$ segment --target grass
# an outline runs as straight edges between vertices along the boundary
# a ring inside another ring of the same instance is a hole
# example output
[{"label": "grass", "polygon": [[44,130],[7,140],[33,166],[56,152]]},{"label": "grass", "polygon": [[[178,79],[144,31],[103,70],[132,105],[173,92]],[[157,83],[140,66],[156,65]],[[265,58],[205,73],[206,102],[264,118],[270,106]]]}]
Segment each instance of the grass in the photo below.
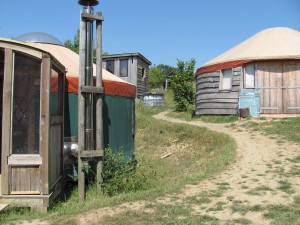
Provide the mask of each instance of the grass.
[{"label": "grass", "polygon": [[292,186],[288,181],[284,180],[280,181],[279,180],[279,185],[278,189],[288,194],[292,194],[295,193],[295,192],[292,187]]},{"label": "grass", "polygon": [[291,141],[300,144],[300,117],[295,117],[291,118],[286,118],[267,120],[260,120],[260,122],[256,122],[250,121],[246,122],[243,126],[250,129],[254,131],[260,131],[269,136],[278,138],[279,137],[283,140],[279,140],[276,142],[280,143],[284,143],[284,140]]},{"label": "grass", "polygon": [[276,205],[272,205],[268,206],[267,211],[264,215],[266,218],[272,220],[271,225],[288,225],[299,224],[300,216],[300,197],[299,195],[295,197],[294,198],[294,203],[290,205],[280,205],[282,204]]},{"label": "grass", "polygon": [[237,212],[241,214],[242,215],[244,215],[248,213],[249,212],[262,212],[264,210],[262,205],[247,205],[244,203],[240,201],[233,201],[233,205],[232,203],[231,209],[233,213]]},{"label": "grass", "polygon": [[266,193],[266,191],[272,191],[274,190],[264,185],[257,187],[248,191],[247,194],[252,195],[265,195]]},{"label": "grass", "polygon": [[[147,171],[151,171],[156,174],[156,179],[151,180],[147,189],[135,192],[126,193],[111,197],[97,193],[95,183],[87,187],[86,201],[79,203],[76,185],[69,195],[63,198],[46,214],[35,211],[19,210],[15,208],[11,208],[5,213],[1,214],[0,220],[0,224],[14,223],[12,221],[39,219],[51,221],[52,224],[74,224],[74,217],[79,214],[103,207],[112,207],[120,204],[142,200],[154,202],[157,197],[173,192],[179,191],[184,185],[189,184],[197,183],[201,180],[223,170],[235,158],[235,143],[231,137],[225,134],[214,132],[204,128],[177,124],[156,120],[151,116],[163,111],[170,109],[171,103],[166,103],[165,107],[147,107],[140,104],[136,104],[136,132],[135,155],[139,163],[145,164],[145,166],[140,168],[139,174]],[[138,224],[141,218],[142,222],[146,218],[155,223],[166,224],[203,224],[208,221],[212,224],[217,224],[217,219],[209,217],[196,217],[185,218],[188,214],[189,209],[174,207],[170,211],[162,206],[154,209],[157,213],[153,215],[141,212],[125,212],[113,217],[112,221],[108,218],[108,224],[118,224],[117,220],[126,221],[124,224]],[[209,197],[199,197],[199,202],[210,202]],[[162,159],[161,158],[167,151],[172,153],[170,157]],[[212,195],[220,195],[222,190],[212,193]],[[225,188],[227,184],[223,183],[219,186]],[[166,218],[159,212],[165,212]],[[183,212],[177,214],[177,210]]]}]

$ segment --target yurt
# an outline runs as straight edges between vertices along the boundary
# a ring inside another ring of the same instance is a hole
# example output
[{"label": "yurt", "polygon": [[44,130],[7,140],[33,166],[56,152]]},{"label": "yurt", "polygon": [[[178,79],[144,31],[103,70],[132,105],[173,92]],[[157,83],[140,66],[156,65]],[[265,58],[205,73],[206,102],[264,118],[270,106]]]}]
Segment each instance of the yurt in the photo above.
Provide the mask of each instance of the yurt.
[{"label": "yurt", "polygon": [[[136,87],[132,84],[126,82],[104,69],[102,70],[103,88],[104,86],[103,106],[103,148],[109,147],[115,152],[121,150],[123,151],[125,157],[129,159],[133,156],[134,149],[135,123],[135,105]],[[66,69],[66,84],[65,107],[65,115],[64,119],[65,133],[65,151],[76,155],[78,135],[78,84],[79,62],[79,55],[67,48],[57,41],[49,43],[47,39],[50,35],[42,33],[30,33],[18,37],[17,40],[20,40],[33,47],[41,49],[50,53],[62,63]],[[94,64],[93,72],[95,77],[96,68]]]},{"label": "yurt", "polygon": [[[0,203],[5,203],[47,209],[54,201],[61,191],[66,177],[66,166],[76,165],[76,156],[78,148],[77,142],[78,138],[78,89],[79,55],[63,46],[61,42],[51,35],[40,33],[31,33],[21,36],[14,40],[0,38],[0,74],[2,131],[0,141],[1,145],[0,154],[1,169],[0,174]],[[104,90],[103,99],[103,148],[109,147],[114,151],[122,150],[127,159],[131,159],[134,151],[135,121],[135,108],[136,86],[126,82],[103,69],[102,73]],[[76,172],[71,171],[68,175],[73,176]]]},{"label": "yurt", "polygon": [[198,68],[196,72],[196,115],[224,115],[237,114],[243,109],[247,108],[251,116],[260,116],[260,114],[300,114],[300,32],[286,27],[276,27],[267,29],[259,32],[253,36]]}]

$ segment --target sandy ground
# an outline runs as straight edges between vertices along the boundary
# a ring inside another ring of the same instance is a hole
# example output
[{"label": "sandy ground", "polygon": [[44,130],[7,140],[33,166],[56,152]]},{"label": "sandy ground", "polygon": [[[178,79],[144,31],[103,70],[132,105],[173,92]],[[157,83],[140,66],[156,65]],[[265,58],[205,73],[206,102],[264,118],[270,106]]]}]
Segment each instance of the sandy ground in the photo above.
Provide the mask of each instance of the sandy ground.
[{"label": "sandy ground", "polygon": [[[155,202],[165,204],[185,204],[186,199],[190,198],[199,199],[209,196],[210,201],[206,203],[201,203],[201,207],[197,204],[189,203],[192,207],[192,213],[195,215],[207,215],[218,218],[222,224],[242,217],[251,220],[254,225],[264,225],[271,222],[263,217],[264,210],[249,210],[243,215],[239,207],[265,207],[272,204],[291,204],[295,195],[300,195],[300,181],[299,176],[290,175],[295,164],[290,160],[300,155],[300,149],[299,145],[286,142],[279,145],[276,140],[256,133],[250,133],[238,125],[243,121],[237,121],[237,128],[231,128],[225,125],[229,124],[210,124],[199,121],[188,122],[172,118],[166,116],[167,112],[163,112],[155,116],[156,119],[165,120],[174,123],[183,123],[195,126],[203,126],[215,131],[224,132],[232,136],[235,140],[237,144],[237,154],[235,162],[224,171],[214,176],[195,185],[186,185],[182,190],[180,194],[170,194],[156,199]],[[112,208],[106,207],[81,214],[75,217],[77,224],[105,224],[102,217],[111,216],[127,211],[143,211],[147,210],[145,206],[151,203],[140,201],[128,204],[126,203]],[[292,185],[292,193],[287,193],[279,188],[282,181],[287,182]],[[31,221],[30,224],[48,224],[44,221]],[[29,224],[24,221],[18,224]],[[221,210],[218,210],[217,206],[221,206]],[[236,210],[232,209],[236,206]]]}]

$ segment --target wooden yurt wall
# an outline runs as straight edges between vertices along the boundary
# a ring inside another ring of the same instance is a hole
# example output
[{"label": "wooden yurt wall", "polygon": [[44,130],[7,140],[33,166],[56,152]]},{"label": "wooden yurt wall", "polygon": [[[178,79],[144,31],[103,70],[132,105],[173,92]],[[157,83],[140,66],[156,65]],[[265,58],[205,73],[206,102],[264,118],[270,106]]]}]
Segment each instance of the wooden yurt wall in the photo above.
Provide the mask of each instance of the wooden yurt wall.
[{"label": "wooden yurt wall", "polygon": [[256,87],[259,91],[260,95],[260,109],[261,109],[260,113],[265,114],[300,114],[300,60],[294,60],[292,61],[262,61],[256,63],[256,73],[255,77],[256,83]]},{"label": "wooden yurt wall", "polygon": [[220,77],[221,71],[217,71],[209,73],[200,74],[197,78],[196,85],[196,109],[195,111],[196,115],[226,115],[237,114],[238,110],[238,106],[239,92],[241,84],[242,72],[242,67],[232,68],[232,86],[231,90],[224,91],[220,90]]}]

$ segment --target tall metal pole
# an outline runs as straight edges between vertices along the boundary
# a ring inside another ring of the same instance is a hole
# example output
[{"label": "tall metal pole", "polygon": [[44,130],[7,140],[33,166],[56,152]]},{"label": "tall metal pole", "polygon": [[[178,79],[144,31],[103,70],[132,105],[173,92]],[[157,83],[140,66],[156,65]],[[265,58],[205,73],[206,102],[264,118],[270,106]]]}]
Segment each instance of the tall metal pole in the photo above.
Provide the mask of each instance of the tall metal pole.
[{"label": "tall metal pole", "polygon": [[[86,23],[86,50],[85,77],[85,85],[88,86],[93,86],[93,23],[91,20],[87,20]],[[93,97],[92,93],[84,93],[86,94],[85,103],[85,150],[90,150],[94,149],[93,130]],[[88,6],[86,10],[87,14],[93,14],[93,7],[89,6]]]},{"label": "tall metal pole", "polygon": [[[97,15],[93,15],[93,6],[98,4],[98,0],[79,0],[78,3],[86,7],[81,11],[80,36],[80,57],[78,99],[78,148],[79,152],[78,157],[78,188],[79,198],[81,201],[85,199],[85,181],[84,164],[88,162],[87,159],[96,158],[97,160],[97,175],[96,179],[97,183],[97,188],[100,192],[101,190],[102,177],[101,177],[103,166],[103,152],[102,135],[103,131],[102,110],[102,98],[101,94],[103,93],[102,78],[102,24],[103,18],[101,13],[97,13]],[[97,58],[96,77],[96,88],[93,84],[93,21],[96,20],[97,31],[96,35],[97,41],[96,54]],[[96,96],[96,132],[95,134],[93,120],[93,97]],[[95,145],[94,136],[96,133],[96,147]]]}]

